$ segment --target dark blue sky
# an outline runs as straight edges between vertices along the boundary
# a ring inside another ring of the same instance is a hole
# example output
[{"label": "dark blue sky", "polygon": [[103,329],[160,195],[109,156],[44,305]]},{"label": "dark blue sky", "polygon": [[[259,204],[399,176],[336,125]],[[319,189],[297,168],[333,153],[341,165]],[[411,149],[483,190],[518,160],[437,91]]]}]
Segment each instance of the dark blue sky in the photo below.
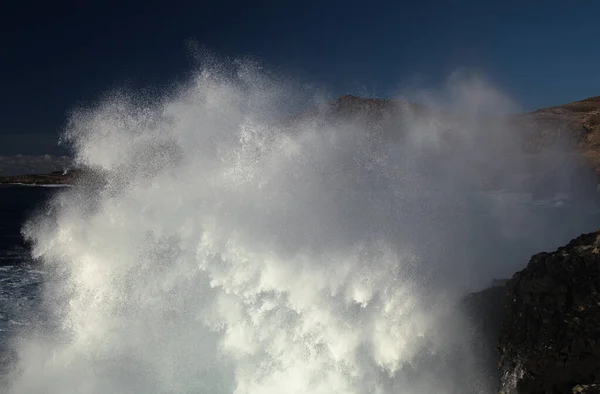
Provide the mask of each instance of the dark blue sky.
[{"label": "dark blue sky", "polygon": [[93,0],[42,2],[21,0],[4,2],[0,5],[1,39],[0,67],[2,82],[0,121],[0,154],[35,153],[50,145],[63,126],[69,109],[94,99],[109,89],[126,84],[130,86],[161,86],[186,75],[192,64],[187,45],[191,39],[221,56],[254,56],[276,71],[328,88],[335,95],[350,93],[385,97],[416,81],[425,86],[436,86],[455,69],[464,68],[485,74],[528,110],[600,95],[600,43],[598,39],[600,0],[508,0],[495,2],[458,0],[384,1],[186,1],[171,0],[138,2]]}]

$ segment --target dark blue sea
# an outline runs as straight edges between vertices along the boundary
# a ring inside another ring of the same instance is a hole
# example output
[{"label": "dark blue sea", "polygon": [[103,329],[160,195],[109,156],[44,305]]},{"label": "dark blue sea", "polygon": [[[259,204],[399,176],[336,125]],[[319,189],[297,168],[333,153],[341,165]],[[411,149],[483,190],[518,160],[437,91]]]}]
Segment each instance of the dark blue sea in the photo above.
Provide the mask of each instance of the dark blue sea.
[{"label": "dark blue sea", "polygon": [[24,222],[38,209],[43,209],[44,202],[60,189],[48,187],[11,186],[0,186],[0,350],[0,367],[6,367],[11,359],[11,353],[7,349],[13,334],[34,324],[37,317],[36,308],[39,298],[39,293],[44,274],[41,264],[33,262],[30,256],[28,245],[21,235],[21,229]]}]

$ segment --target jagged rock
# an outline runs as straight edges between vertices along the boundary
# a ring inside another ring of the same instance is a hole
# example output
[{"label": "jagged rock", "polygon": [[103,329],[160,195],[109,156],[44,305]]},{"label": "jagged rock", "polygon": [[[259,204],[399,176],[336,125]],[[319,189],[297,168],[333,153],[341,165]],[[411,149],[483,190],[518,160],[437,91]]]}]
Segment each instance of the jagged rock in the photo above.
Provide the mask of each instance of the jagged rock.
[{"label": "jagged rock", "polygon": [[600,383],[600,263],[600,232],[583,235],[552,253],[540,253],[532,257],[527,267],[513,276],[507,285],[508,298],[506,315],[502,323],[498,347],[501,356],[499,365],[504,393],[566,393],[578,384]]},{"label": "jagged rock", "polygon": [[579,385],[573,388],[572,393],[575,394],[580,394],[578,393],[585,394],[600,394],[600,385],[596,384],[591,384],[593,385]]}]

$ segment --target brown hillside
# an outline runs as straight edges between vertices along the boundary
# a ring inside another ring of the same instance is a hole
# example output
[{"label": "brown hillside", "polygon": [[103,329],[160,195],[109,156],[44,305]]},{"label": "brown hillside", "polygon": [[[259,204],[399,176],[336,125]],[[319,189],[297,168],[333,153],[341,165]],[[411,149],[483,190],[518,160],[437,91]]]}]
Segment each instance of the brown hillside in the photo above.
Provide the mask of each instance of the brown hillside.
[{"label": "brown hillside", "polygon": [[[600,96],[598,96],[558,106],[537,110],[529,115],[534,118],[539,122],[556,125],[568,134],[570,144],[574,149],[574,153],[581,155],[594,166],[595,170],[600,173]],[[544,144],[543,139],[539,143]]]}]

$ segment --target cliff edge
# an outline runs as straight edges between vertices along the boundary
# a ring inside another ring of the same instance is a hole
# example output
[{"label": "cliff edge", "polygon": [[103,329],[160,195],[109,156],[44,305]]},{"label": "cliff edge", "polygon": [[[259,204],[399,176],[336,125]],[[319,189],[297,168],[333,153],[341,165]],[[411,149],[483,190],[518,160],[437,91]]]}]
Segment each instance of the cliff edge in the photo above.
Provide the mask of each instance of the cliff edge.
[{"label": "cliff edge", "polygon": [[534,255],[525,269],[515,274],[506,286],[507,302],[504,318],[501,325],[498,346],[500,357],[499,364],[503,393],[551,393],[592,392],[593,386],[586,386],[600,382],[600,232],[582,235],[554,252]]}]

